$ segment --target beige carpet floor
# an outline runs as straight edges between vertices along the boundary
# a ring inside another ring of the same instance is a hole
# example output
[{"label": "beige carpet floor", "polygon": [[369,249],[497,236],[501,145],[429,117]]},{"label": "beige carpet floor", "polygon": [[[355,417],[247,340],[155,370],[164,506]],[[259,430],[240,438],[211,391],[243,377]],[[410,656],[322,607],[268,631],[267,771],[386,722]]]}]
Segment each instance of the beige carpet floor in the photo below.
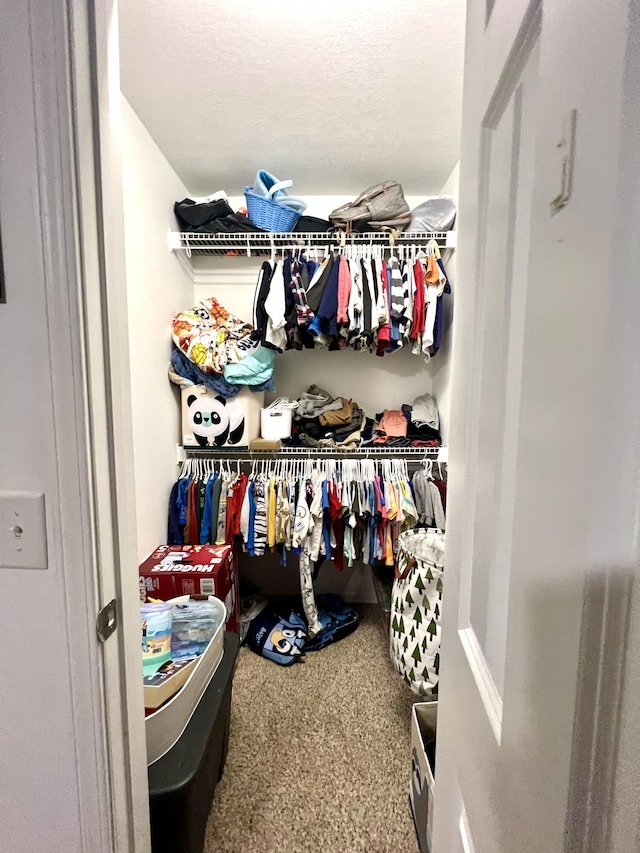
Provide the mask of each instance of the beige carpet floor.
[{"label": "beige carpet floor", "polygon": [[242,648],[234,681],[229,751],[224,774],[217,788],[207,829],[205,853],[359,853],[416,853],[417,846],[408,799],[410,764],[410,713],[413,695],[392,668],[380,610],[375,606],[361,606],[361,623],[353,635],[319,652],[307,655],[306,663],[282,668]]}]

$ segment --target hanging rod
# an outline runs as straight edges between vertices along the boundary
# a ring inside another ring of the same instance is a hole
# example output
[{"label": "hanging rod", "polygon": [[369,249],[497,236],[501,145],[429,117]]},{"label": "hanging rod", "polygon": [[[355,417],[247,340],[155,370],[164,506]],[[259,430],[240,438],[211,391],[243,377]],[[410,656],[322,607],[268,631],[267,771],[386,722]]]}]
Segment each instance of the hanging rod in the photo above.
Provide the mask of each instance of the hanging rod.
[{"label": "hanging rod", "polygon": [[417,246],[426,247],[427,243],[433,240],[442,248],[455,249],[457,242],[457,231],[443,231],[402,233],[395,235],[383,232],[350,233],[340,232],[248,232],[230,233],[170,232],[169,245],[172,251],[184,250],[189,255],[226,255],[232,252],[247,255],[267,255],[273,250],[282,250],[298,248],[338,248],[351,245],[356,246]]}]

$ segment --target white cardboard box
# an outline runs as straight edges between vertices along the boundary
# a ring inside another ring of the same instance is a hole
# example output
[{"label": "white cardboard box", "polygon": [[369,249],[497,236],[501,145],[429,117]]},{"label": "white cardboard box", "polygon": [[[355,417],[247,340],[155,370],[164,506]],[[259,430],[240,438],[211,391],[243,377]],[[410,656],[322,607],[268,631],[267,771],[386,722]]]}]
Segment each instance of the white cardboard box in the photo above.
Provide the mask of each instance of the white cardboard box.
[{"label": "white cardboard box", "polygon": [[260,415],[264,402],[264,392],[253,392],[246,386],[233,398],[225,399],[203,385],[184,387],[181,392],[182,426],[182,445],[186,447],[248,447],[250,442],[260,436]]},{"label": "white cardboard box", "polygon": [[434,794],[434,776],[428,761],[425,749],[426,742],[435,738],[437,726],[437,702],[415,703],[412,709],[411,736],[411,769],[410,798],[416,832],[421,853],[432,853]]}]

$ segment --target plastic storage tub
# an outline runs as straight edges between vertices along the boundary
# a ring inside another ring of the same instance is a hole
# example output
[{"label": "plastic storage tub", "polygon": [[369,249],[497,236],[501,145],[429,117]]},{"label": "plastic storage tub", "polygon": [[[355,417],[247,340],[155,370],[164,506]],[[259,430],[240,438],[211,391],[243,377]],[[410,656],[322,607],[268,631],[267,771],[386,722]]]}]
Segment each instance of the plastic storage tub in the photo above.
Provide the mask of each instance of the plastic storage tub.
[{"label": "plastic storage tub", "polygon": [[222,775],[228,748],[233,675],[239,647],[239,639],[235,633],[225,633],[223,657],[185,730],[175,745],[160,759],[148,767],[151,832],[151,848],[154,853],[203,853],[206,826],[216,786]]},{"label": "plastic storage tub", "polygon": [[[212,596],[208,600],[214,603],[219,612],[219,624],[205,651],[200,656],[197,663],[183,687],[167,702],[146,718],[147,762],[151,764],[163,756],[177,741],[184,731],[222,658],[224,633],[226,616],[226,608],[222,602]],[[173,604],[189,600],[189,596],[183,596],[166,603]]]},{"label": "plastic storage tub", "polygon": [[261,438],[271,440],[277,440],[290,438],[292,430],[292,414],[294,409],[297,408],[297,402],[291,402],[284,398],[279,398],[265,408],[261,409]]}]

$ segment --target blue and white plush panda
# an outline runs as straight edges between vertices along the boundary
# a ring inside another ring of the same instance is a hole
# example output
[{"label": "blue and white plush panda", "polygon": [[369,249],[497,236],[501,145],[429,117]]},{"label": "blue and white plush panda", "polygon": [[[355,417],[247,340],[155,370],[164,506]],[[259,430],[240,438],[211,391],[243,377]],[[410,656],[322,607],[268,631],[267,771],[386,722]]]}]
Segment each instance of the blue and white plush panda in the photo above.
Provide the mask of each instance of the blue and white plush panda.
[{"label": "blue and white plush panda", "polygon": [[244,412],[241,402],[232,399],[226,400],[220,396],[189,394],[187,401],[187,410],[188,424],[198,444],[203,447],[210,446],[221,447],[227,445],[236,445],[241,441],[245,427]]}]

